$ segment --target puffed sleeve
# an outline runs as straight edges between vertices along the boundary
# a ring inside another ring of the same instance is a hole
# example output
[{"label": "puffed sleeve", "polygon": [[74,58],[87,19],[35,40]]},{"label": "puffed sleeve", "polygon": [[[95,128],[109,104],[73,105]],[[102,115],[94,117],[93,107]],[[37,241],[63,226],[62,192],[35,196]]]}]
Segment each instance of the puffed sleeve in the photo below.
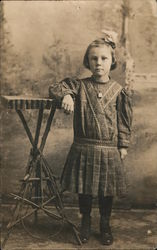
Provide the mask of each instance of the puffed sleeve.
[{"label": "puffed sleeve", "polygon": [[78,79],[74,79],[66,78],[60,82],[52,84],[49,88],[49,97],[52,98],[56,99],[60,104],[64,96],[70,94],[73,98],[77,95],[80,84],[79,80]]},{"label": "puffed sleeve", "polygon": [[118,135],[118,147],[121,148],[127,148],[129,145],[131,133],[132,121],[133,112],[132,107],[132,98],[133,94],[132,90],[129,90],[124,88],[120,93],[117,98],[117,117]]}]

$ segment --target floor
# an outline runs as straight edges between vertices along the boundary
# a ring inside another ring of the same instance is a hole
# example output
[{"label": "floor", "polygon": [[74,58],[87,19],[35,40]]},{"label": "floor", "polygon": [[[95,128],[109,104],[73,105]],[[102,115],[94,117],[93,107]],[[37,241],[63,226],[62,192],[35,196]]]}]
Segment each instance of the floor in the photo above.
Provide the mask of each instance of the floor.
[{"label": "floor", "polygon": [[[81,246],[78,245],[72,229],[70,225],[66,223],[64,225],[60,222],[55,221],[55,220],[44,214],[40,213],[39,214],[38,224],[31,224],[31,218],[25,219],[23,226],[20,224],[16,225],[11,232],[9,237],[3,249],[8,250],[51,250],[58,249],[62,250],[79,249],[93,249],[102,250],[100,249],[121,250],[157,250],[157,210],[113,210],[111,224],[114,238],[114,242],[112,246],[108,247],[101,245],[99,233],[99,213],[97,208],[93,208],[92,215],[92,228],[91,237],[88,243]],[[1,240],[3,241],[4,237],[6,234],[6,227],[7,223],[10,219],[10,212],[13,206],[2,206],[2,211],[1,216],[2,221]],[[77,208],[65,208],[67,218],[79,227],[80,219],[80,215]],[[33,233],[33,237],[29,235]]]}]

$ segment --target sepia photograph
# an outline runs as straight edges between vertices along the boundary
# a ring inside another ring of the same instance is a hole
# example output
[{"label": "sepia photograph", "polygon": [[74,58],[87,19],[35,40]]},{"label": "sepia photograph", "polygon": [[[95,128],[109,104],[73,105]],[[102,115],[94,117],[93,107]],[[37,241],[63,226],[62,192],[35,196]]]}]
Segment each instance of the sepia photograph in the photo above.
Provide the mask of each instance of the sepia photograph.
[{"label": "sepia photograph", "polygon": [[86,249],[99,250],[103,249],[118,250],[157,250],[157,0],[31,0],[3,0],[0,4],[0,127],[1,136],[0,150],[1,224],[1,250],[57,250]]}]

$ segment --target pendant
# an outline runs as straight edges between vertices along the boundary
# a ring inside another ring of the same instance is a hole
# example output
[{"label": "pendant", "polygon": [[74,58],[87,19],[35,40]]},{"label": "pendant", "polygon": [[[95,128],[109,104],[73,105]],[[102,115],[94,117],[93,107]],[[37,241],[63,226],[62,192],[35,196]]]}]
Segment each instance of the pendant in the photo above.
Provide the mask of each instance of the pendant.
[{"label": "pendant", "polygon": [[102,98],[102,96],[103,96],[101,92],[98,93],[98,98]]}]

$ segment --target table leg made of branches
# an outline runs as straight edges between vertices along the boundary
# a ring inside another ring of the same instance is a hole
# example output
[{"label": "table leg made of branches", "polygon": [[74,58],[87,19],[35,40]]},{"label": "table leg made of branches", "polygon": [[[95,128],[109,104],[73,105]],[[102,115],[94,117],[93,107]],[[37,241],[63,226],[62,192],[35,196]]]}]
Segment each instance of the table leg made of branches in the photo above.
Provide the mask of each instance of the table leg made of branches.
[{"label": "table leg made of branches", "polygon": [[[24,177],[21,181],[21,186],[18,194],[11,193],[10,195],[16,200],[12,218],[7,226],[7,233],[2,243],[3,249],[8,239],[10,234],[13,229],[17,224],[22,223],[23,227],[29,234],[33,236],[26,227],[24,222],[28,218],[33,215],[34,217],[34,223],[37,224],[38,220],[38,214],[40,210],[53,219],[62,223],[62,224],[67,223],[71,226],[77,241],[79,245],[82,245],[77,227],[67,218],[64,208],[62,198],[61,191],[58,186],[56,179],[56,177],[43,154],[43,152],[50,129],[55,112],[57,107],[55,102],[47,98],[47,102],[42,100],[38,100],[37,104],[39,104],[33,108],[38,108],[38,116],[34,139],[21,108],[25,104],[29,109],[28,105],[30,102],[30,108],[35,104],[35,99],[27,101],[25,100],[22,105],[21,99],[5,96],[3,99],[8,108],[15,108],[29,140],[32,146],[30,152],[26,168]],[[41,141],[39,146],[39,140],[43,118],[44,110],[48,103],[50,109],[45,128]],[[50,209],[53,203],[53,205],[55,212]]]}]

